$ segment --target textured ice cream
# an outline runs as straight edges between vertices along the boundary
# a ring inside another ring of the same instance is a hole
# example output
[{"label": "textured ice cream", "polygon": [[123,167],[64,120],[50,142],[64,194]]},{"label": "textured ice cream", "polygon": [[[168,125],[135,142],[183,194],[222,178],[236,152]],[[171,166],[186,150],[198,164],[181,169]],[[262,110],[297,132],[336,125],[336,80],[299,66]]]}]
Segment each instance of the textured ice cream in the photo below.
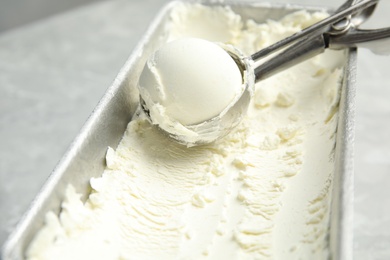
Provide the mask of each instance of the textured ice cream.
[{"label": "textured ice cream", "polygon": [[[187,148],[168,139],[143,117],[135,118],[130,122],[121,142],[116,150],[109,148],[107,154],[107,168],[101,177],[91,179],[92,193],[83,205],[77,192],[70,186],[67,191],[60,216],[50,213],[46,216],[46,223],[29,247],[26,254],[28,259],[275,259],[328,259],[328,231],[331,195],[334,167],[334,153],[339,95],[345,57],[343,52],[328,51],[323,54],[257,84],[255,94],[246,116],[240,125],[224,138],[212,144],[191,148]],[[269,21],[260,25],[251,20],[244,21],[228,8],[206,7],[196,4],[179,4],[173,9],[167,28],[167,41],[187,37],[197,37],[231,44],[249,54],[291,34],[325,17],[323,13],[310,14],[303,11],[289,15],[279,21]]]},{"label": "textured ice cream", "polygon": [[233,102],[237,96],[241,94],[243,90],[242,77],[241,73],[237,65],[230,55],[220,46],[212,42],[196,38],[183,38],[169,43],[163,46],[149,58],[140,77],[139,85],[140,93],[150,111],[151,117],[156,124],[163,124],[167,120],[173,120],[178,122],[183,125],[194,125],[210,119],[217,116]]}]

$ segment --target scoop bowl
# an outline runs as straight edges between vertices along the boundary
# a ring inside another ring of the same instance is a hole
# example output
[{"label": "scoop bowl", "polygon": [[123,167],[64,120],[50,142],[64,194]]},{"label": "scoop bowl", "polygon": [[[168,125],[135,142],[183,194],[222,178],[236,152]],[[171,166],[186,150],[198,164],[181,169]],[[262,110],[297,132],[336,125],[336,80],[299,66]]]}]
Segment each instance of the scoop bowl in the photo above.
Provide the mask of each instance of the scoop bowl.
[{"label": "scoop bowl", "polygon": [[[196,146],[211,143],[225,136],[240,123],[245,115],[254,92],[255,79],[252,59],[245,57],[241,51],[230,45],[222,45],[220,46],[226,50],[236,63],[241,72],[243,88],[241,93],[235,97],[227,107],[216,116],[198,124],[177,126],[177,122],[175,125],[158,125],[157,127],[166,135],[179,143],[188,147]],[[153,123],[151,116],[151,112],[147,106],[144,99],[140,95],[140,103],[141,109],[146,115],[150,122]]]}]

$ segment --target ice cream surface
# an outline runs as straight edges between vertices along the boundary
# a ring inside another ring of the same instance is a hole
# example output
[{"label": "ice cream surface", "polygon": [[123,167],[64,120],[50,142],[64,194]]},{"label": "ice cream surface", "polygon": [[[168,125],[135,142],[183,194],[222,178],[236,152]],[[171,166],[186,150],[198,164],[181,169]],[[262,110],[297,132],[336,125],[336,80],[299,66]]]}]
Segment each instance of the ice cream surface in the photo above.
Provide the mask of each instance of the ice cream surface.
[{"label": "ice cream surface", "polygon": [[[209,145],[187,148],[167,138],[142,116],[134,118],[129,124],[122,140],[116,150],[109,148],[107,152],[107,167],[101,177],[91,179],[92,192],[84,204],[80,199],[80,195],[70,185],[67,191],[60,216],[48,212],[45,226],[40,230],[26,252],[27,259],[329,259],[328,236],[332,184],[334,171],[334,156],[339,96],[345,58],[344,52],[328,51],[320,55],[257,84],[255,93],[247,114],[239,126],[223,139]],[[179,3],[171,10],[165,37],[167,42],[188,37],[202,38],[211,41],[231,44],[250,54],[323,18],[327,14],[301,11],[286,16],[279,21],[267,21],[263,23],[243,19],[228,7],[209,6]]]},{"label": "ice cream surface", "polygon": [[198,124],[217,116],[228,107],[243,90],[242,77],[240,70],[237,65],[228,52],[218,45],[212,42],[196,38],[184,38],[170,42],[163,46],[149,58],[140,77],[139,85],[140,93],[149,109],[152,119],[161,125],[166,119],[164,117],[177,121],[183,125],[191,125]]}]

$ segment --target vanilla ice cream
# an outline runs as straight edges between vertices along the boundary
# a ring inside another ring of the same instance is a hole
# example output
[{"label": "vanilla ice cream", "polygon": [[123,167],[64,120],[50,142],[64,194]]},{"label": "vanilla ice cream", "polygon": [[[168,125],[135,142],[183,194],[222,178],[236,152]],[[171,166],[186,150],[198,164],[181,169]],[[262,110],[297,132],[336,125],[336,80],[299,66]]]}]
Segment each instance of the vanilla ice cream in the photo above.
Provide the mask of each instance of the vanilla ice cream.
[{"label": "vanilla ice cream", "polygon": [[[133,119],[129,124],[121,142],[116,149],[109,148],[106,157],[107,166],[102,176],[90,180],[92,191],[85,203],[81,202],[80,195],[69,185],[60,216],[48,212],[45,226],[39,231],[26,252],[27,259],[329,259],[328,236],[331,194],[333,183],[335,146],[339,96],[345,58],[344,52],[326,51],[325,53],[258,83],[247,114],[241,123],[230,134],[214,143],[202,146],[188,148],[174,142],[165,136],[142,115]],[[242,50],[248,55],[302,29],[327,15],[302,11],[288,15],[279,21],[268,21],[260,25],[251,20],[244,20],[229,8],[178,3],[172,10],[165,37],[167,42],[188,37],[201,38],[211,41],[231,44]],[[199,119],[185,117],[181,120],[195,121]]]},{"label": "vanilla ice cream", "polygon": [[243,90],[242,77],[241,73],[237,65],[230,55],[220,46],[212,42],[196,38],[183,38],[168,43],[153,54],[149,59],[140,77],[139,85],[140,93],[151,113],[151,118],[156,119],[158,124],[161,124],[158,119],[165,116],[184,125],[191,125],[198,124],[219,115],[223,110],[229,106],[236,96],[241,94]]}]

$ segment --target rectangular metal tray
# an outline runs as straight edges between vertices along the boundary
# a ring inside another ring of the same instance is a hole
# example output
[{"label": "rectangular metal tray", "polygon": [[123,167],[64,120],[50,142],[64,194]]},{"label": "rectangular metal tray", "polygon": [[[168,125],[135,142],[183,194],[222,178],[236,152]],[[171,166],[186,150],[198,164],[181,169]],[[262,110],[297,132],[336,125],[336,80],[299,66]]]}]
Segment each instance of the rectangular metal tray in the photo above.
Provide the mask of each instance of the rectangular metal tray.
[{"label": "rectangular metal tray", "polygon": [[[172,2],[162,8],[112,84],[91,115],[37,196],[24,216],[6,242],[2,251],[2,259],[23,259],[25,250],[36,232],[43,224],[45,214],[49,211],[59,212],[65,189],[68,184],[72,184],[78,192],[83,192],[84,200],[90,192],[89,183],[90,178],[100,176],[105,168],[105,156],[108,145],[116,148],[138,104],[138,91],[136,87],[139,75],[148,56],[160,45],[163,37],[159,37],[164,31],[164,26],[168,19],[170,11],[178,2]],[[356,50],[350,49],[348,55],[343,84],[339,109],[339,119],[337,131],[335,173],[329,239],[331,259],[352,259],[352,242],[353,166],[354,108],[356,61]],[[215,3],[211,5],[230,5],[234,11],[242,16],[244,20],[250,18],[258,22],[263,22],[268,19],[278,19],[292,12],[303,9],[310,11],[318,11],[323,9],[291,5],[279,5],[249,2],[237,3]]]}]

